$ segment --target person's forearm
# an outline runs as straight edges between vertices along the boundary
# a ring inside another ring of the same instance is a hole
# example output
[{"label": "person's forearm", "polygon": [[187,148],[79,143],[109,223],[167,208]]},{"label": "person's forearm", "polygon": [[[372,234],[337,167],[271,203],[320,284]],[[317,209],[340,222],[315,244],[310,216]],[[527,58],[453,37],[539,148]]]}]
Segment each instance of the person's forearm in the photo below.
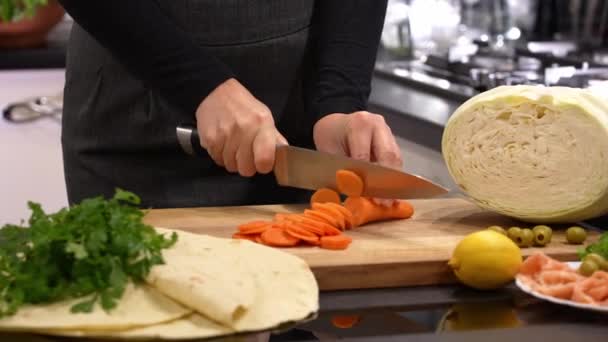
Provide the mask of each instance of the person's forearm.
[{"label": "person's forearm", "polygon": [[229,68],[197,45],[188,33],[183,31],[163,12],[155,0],[130,0],[126,1],[114,0],[95,1],[59,0],[70,16],[86,31],[102,45],[137,78],[141,79],[148,87],[156,90],[169,101],[186,113],[195,113],[197,107],[206,96],[221,83],[233,76]]},{"label": "person's forearm", "polygon": [[386,10],[387,0],[323,0],[318,3],[315,34],[315,45],[314,78],[309,81],[309,96],[308,100],[311,113],[319,118],[335,112],[348,113],[366,109],[369,95],[372,75]]}]

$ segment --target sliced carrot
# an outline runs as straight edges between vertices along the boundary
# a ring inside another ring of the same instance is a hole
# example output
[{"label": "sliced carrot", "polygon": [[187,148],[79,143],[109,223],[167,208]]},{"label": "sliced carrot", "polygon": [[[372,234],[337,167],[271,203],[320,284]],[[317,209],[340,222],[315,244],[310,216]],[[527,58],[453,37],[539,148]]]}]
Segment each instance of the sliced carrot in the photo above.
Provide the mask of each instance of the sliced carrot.
[{"label": "sliced carrot", "polygon": [[323,235],[328,236],[332,236],[341,235],[342,233],[343,232],[334,227],[328,225],[324,228],[326,228],[324,232],[325,234]]},{"label": "sliced carrot", "polygon": [[313,233],[301,227],[300,224],[296,223],[289,223],[284,225],[284,229],[287,231],[291,230],[298,233],[299,235],[313,237],[318,237]]},{"label": "sliced carrot", "polygon": [[315,241],[305,241],[309,244],[313,246],[320,246],[321,242],[320,243],[320,238],[319,238]]},{"label": "sliced carrot", "polygon": [[304,215],[315,219],[320,220],[332,226],[333,227],[339,227],[339,223],[337,219],[333,217],[333,216],[321,211],[317,210],[311,210],[307,209],[304,211]]},{"label": "sliced carrot", "polygon": [[335,191],[331,189],[327,188],[321,188],[314,192],[312,196],[311,195],[310,203],[311,205],[315,203],[341,203],[340,195]]},{"label": "sliced carrot", "polygon": [[[303,214],[293,215],[295,216],[289,218],[290,221],[300,223],[305,223],[313,225],[322,222],[318,220],[307,216],[306,216],[302,213]],[[323,222],[324,224],[328,224],[324,221]]]},{"label": "sliced carrot", "polygon": [[304,224],[306,226],[313,226],[315,230],[321,229],[320,235],[318,232],[314,232],[320,236],[327,235],[334,235],[341,234],[341,231],[325,221],[317,217],[301,215],[297,218],[300,219],[300,224]]},{"label": "sliced carrot", "polygon": [[295,225],[287,225],[285,229],[286,233],[294,237],[309,243],[316,243],[319,241],[319,237],[316,235],[302,228],[301,228],[294,224]]},{"label": "sliced carrot", "polygon": [[234,233],[232,236],[233,239],[242,239],[251,241],[256,242],[256,237],[259,235],[248,235],[240,233]]},{"label": "sliced carrot", "polygon": [[350,170],[338,170],[336,173],[336,183],[338,191],[348,196],[354,197],[358,197],[362,195],[364,188],[364,181],[359,175],[354,172]]},{"label": "sliced carrot", "polygon": [[325,235],[326,228],[325,230],[322,226],[315,226],[315,225],[304,222],[299,222],[294,224],[298,225],[297,226],[317,236],[321,236]]},{"label": "sliced carrot", "polygon": [[350,230],[353,226],[353,216],[351,212],[341,204],[329,203],[325,205],[332,207],[341,212],[344,218],[345,224],[345,228]]},{"label": "sliced carrot", "polygon": [[244,234],[254,234],[263,232],[266,229],[261,229],[272,223],[273,222],[259,220],[257,221],[253,221],[242,224],[237,227],[239,231],[240,232]]},{"label": "sliced carrot", "polygon": [[314,211],[315,210],[323,212],[324,212],[336,219],[337,225],[336,227],[342,230],[346,230],[346,226],[344,216],[341,212],[334,208],[328,205],[328,203],[313,203],[312,207]]},{"label": "sliced carrot", "polygon": [[266,222],[263,224],[254,225],[246,226],[240,226],[239,229],[239,233],[246,235],[254,235],[263,233],[266,230],[271,227],[272,227],[273,223],[271,222]]},{"label": "sliced carrot", "polygon": [[337,328],[346,329],[354,327],[360,320],[360,316],[358,315],[342,315],[338,316],[333,316],[331,319],[332,324]]},{"label": "sliced carrot", "polygon": [[292,213],[276,213],[274,217],[274,221],[279,222],[281,222],[287,220],[295,215],[299,215],[298,214]]},{"label": "sliced carrot", "polygon": [[273,227],[268,229],[261,234],[261,239],[264,244],[272,246],[281,247],[288,247],[297,245],[300,239],[292,236],[287,233],[283,228]]},{"label": "sliced carrot", "polygon": [[352,242],[352,238],[346,235],[341,234],[339,235],[329,236],[325,236],[321,238],[321,248],[328,249],[336,249],[334,250],[346,249],[350,244]]},{"label": "sliced carrot", "polygon": [[255,242],[259,244],[264,244],[263,239],[262,241],[261,235],[257,235],[256,237],[255,235]]},{"label": "sliced carrot", "polygon": [[392,206],[388,207],[376,204],[368,198],[360,197],[350,197],[346,199],[344,206],[353,214],[353,225],[358,226],[372,222],[396,219],[403,219],[411,217],[413,214],[414,210],[410,203],[406,201],[399,201]]}]

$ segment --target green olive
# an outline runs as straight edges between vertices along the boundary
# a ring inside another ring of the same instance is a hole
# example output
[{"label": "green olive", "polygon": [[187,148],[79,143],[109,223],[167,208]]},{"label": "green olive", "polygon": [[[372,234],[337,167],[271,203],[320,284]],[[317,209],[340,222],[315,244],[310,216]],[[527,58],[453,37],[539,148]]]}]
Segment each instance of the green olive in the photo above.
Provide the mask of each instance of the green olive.
[{"label": "green olive", "polygon": [[585,230],[582,228],[577,226],[573,226],[573,227],[568,228],[566,232],[566,238],[569,243],[574,244],[582,244],[586,239],[587,234]]},{"label": "green olive", "polygon": [[510,227],[507,231],[507,236],[513,241],[517,244],[517,240],[520,239],[522,233],[522,229],[518,227]]},{"label": "green olive", "polygon": [[580,265],[579,269],[579,273],[580,273],[586,276],[591,276],[594,272],[598,270],[599,268],[598,264],[591,260],[586,260]]},{"label": "green olive", "polygon": [[591,261],[597,264],[600,269],[604,271],[608,271],[608,263],[605,258],[604,258],[600,255],[596,253],[590,253],[584,258],[583,262],[586,261]]},{"label": "green olive", "polygon": [[539,246],[544,246],[550,243],[552,235],[552,229],[549,227],[545,225],[538,225],[533,228],[534,239],[534,243]]},{"label": "green olive", "polygon": [[515,242],[521,247],[530,247],[533,245],[534,239],[534,235],[531,229],[522,229],[520,238]]},{"label": "green olive", "polygon": [[488,230],[492,230],[499,233],[505,235],[506,237],[507,233],[503,227],[495,225],[487,228]]}]

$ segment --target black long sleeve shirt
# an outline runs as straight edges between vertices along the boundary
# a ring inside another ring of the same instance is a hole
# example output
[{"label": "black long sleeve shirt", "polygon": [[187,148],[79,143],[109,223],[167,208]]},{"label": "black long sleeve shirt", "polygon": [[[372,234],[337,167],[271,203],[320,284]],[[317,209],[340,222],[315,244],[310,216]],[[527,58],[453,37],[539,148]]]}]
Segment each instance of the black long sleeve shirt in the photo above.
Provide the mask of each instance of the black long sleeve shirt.
[{"label": "black long sleeve shirt", "polygon": [[[194,113],[201,101],[220,84],[231,77],[239,78],[225,64],[196,43],[190,34],[173,23],[154,0],[109,0],[97,1],[59,0],[70,16],[85,30],[105,47],[138,78],[186,113]],[[307,104],[310,114],[320,118],[327,114],[336,112],[347,113],[365,109],[370,91],[371,77],[385,15],[387,0],[321,0],[316,3],[314,25],[317,29],[316,39],[313,44],[314,68]]]}]

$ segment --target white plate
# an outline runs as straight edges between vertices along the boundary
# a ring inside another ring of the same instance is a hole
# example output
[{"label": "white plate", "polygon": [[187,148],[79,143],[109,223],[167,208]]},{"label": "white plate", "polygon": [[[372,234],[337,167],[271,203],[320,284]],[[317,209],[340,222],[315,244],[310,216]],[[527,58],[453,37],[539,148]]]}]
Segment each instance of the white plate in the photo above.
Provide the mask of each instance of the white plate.
[{"label": "white plate", "polygon": [[[573,301],[561,299],[545,295],[532,290],[530,287],[522,283],[517,277],[514,282],[521,290],[533,296],[553,303],[574,307],[582,309],[608,313],[608,307],[604,306],[599,306],[587,304],[578,303]],[[580,262],[566,262],[571,268],[576,269],[580,266]]]}]

